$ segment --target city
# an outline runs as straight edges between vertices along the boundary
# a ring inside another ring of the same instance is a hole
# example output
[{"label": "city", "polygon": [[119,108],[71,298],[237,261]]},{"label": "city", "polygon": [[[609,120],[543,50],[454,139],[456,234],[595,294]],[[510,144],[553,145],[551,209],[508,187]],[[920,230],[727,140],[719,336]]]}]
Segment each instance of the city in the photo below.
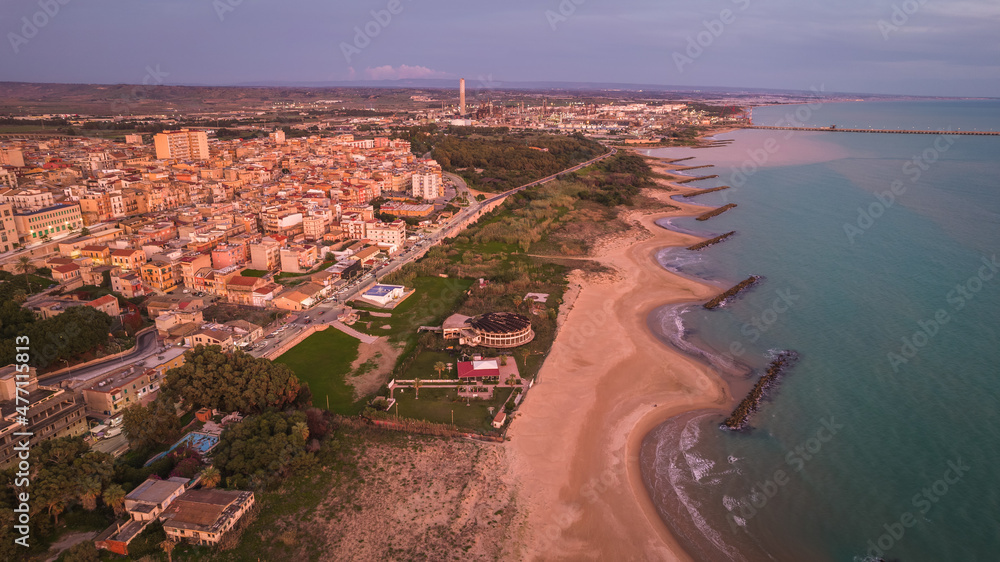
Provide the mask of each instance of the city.
[{"label": "city", "polygon": [[515,561],[858,562],[989,560],[1000,547],[996,513],[998,364],[1000,197],[997,5],[986,2],[752,3],[521,1],[499,3],[174,0],[168,2],[9,0],[0,11],[0,282],[0,513],[0,561]]}]

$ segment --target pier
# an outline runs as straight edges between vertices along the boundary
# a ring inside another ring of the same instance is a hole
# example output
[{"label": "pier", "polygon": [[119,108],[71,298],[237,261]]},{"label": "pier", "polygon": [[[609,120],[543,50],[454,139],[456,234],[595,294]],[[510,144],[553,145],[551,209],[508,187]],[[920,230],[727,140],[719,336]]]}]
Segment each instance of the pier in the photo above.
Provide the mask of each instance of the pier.
[{"label": "pier", "polygon": [[913,130],[879,129],[839,128],[835,126],[827,127],[787,127],[750,125],[746,129],[775,130],[804,131],[837,132],[870,133],[897,134],[916,134],[949,135],[992,136],[1000,136],[1000,131],[965,131],[943,130]]}]

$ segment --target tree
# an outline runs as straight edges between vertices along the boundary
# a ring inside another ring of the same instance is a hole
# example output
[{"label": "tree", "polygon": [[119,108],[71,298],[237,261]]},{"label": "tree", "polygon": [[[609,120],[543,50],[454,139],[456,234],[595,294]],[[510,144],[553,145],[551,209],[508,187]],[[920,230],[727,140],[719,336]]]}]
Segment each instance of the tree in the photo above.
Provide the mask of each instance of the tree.
[{"label": "tree", "polygon": [[161,546],[168,557],[168,562],[172,562],[172,553],[177,544],[172,540],[168,538],[159,544]]},{"label": "tree", "polygon": [[202,472],[201,480],[200,481],[202,486],[206,488],[215,488],[221,481],[221,474],[218,469],[213,466],[210,466]]},{"label": "tree", "polygon": [[32,481],[32,497],[40,508],[44,508],[57,524],[59,515],[79,500],[89,509],[105,485],[110,482],[114,472],[114,465],[112,457],[105,453],[91,450],[81,437],[64,437],[43,442],[37,446],[37,453],[33,452],[34,464],[39,468]]},{"label": "tree", "polygon": [[270,411],[262,414],[249,416],[239,424],[227,427],[220,437],[220,441],[212,453],[213,464],[226,480],[228,486],[240,488],[256,484],[276,483],[292,472],[294,465],[316,458],[306,451],[306,416],[302,411],[288,412],[278,412]]},{"label": "tree", "polygon": [[444,370],[446,370],[446,366],[444,362],[440,361],[439,361],[435,363],[434,368],[437,372],[439,380]]},{"label": "tree", "polygon": [[83,507],[86,511],[94,511],[97,506],[97,498],[101,495],[102,489],[101,482],[95,478],[88,478],[80,483],[78,489],[79,496]]},{"label": "tree", "polygon": [[91,233],[89,229],[85,226],[81,229],[80,234],[82,236],[89,236]]},{"label": "tree", "polygon": [[127,408],[123,412],[123,422],[122,429],[132,447],[141,450],[157,445],[163,445],[171,443],[179,437],[181,426],[170,397],[162,393],[151,403],[147,406],[136,404]]},{"label": "tree", "polygon": [[269,360],[252,356],[241,351],[225,352],[218,346],[199,346],[185,353],[185,364],[167,372],[164,388],[167,394],[182,399],[186,405],[197,408],[205,407],[227,412],[237,411],[247,414],[259,413],[271,408],[281,409],[305,400],[307,385],[301,383],[287,365],[273,363]]},{"label": "tree", "polygon": [[93,541],[84,541],[73,546],[65,550],[61,555],[59,559],[65,562],[99,562],[101,559],[100,553],[95,546]]},{"label": "tree", "polygon": [[419,389],[423,384],[422,380],[416,377],[413,381],[413,386],[415,390],[415,399],[419,399]]},{"label": "tree", "polygon": [[124,512],[124,502],[126,494],[125,490],[118,484],[112,484],[105,489],[102,498],[104,503],[112,508],[117,516],[121,516]]},{"label": "tree", "polygon": [[29,295],[32,292],[31,287],[30,280],[28,276],[29,272],[33,269],[30,258],[25,255],[21,255],[18,259],[16,267],[20,272],[24,274],[24,278],[27,286]]}]

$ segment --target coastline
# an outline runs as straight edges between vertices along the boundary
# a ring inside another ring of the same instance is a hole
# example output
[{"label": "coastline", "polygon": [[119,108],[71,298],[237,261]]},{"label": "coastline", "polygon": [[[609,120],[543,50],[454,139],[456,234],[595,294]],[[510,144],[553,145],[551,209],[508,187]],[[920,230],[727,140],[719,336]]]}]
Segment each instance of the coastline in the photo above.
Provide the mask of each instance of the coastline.
[{"label": "coastline", "polygon": [[[674,200],[670,197],[700,190],[657,179],[673,191],[649,189],[644,193],[677,209],[650,211],[626,211],[621,217],[634,225],[625,235],[600,243],[590,258],[617,272],[613,279],[597,276],[576,278],[581,288],[539,374],[539,380],[509,428],[511,475],[524,514],[515,533],[520,544],[519,558],[544,560],[613,559],[644,560],[692,560],[661,519],[643,481],[639,464],[639,447],[648,433],[668,418],[696,409],[720,409],[733,401],[724,382],[710,371],[709,366],[661,342],[647,327],[647,318],[653,311],[665,305],[711,299],[721,288],[671,273],[656,263],[656,252],[668,246],[688,246],[705,239],[656,226],[659,218],[701,215],[708,207]],[[672,166],[662,161],[654,166],[654,171],[671,175]]]}]

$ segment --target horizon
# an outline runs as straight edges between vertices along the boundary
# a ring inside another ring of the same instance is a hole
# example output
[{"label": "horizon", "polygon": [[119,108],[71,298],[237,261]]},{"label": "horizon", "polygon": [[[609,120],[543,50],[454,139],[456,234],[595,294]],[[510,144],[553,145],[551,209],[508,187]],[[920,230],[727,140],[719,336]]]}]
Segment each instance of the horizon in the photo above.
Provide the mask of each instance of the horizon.
[{"label": "horizon", "polygon": [[[440,2],[413,4],[408,0],[377,0],[356,5],[329,5],[311,0],[295,7],[262,0],[184,0],[142,5],[116,0],[82,10],[70,0],[20,0],[0,6],[7,46],[0,49],[4,81],[69,84],[152,84],[231,87],[271,83],[356,83],[416,79],[465,79],[489,83],[550,82],[640,85],[685,89],[718,88],[804,91],[824,83],[827,91],[899,96],[944,97],[993,97],[1000,88],[1000,70],[993,32],[1000,21],[1000,7],[986,2],[940,5],[924,2],[857,2],[836,8],[788,4],[761,6],[749,0],[722,0],[710,6],[658,5],[642,0],[607,6],[582,0],[553,1],[538,5],[519,0],[499,6],[447,6]],[[152,78],[146,68],[160,69]]]}]

